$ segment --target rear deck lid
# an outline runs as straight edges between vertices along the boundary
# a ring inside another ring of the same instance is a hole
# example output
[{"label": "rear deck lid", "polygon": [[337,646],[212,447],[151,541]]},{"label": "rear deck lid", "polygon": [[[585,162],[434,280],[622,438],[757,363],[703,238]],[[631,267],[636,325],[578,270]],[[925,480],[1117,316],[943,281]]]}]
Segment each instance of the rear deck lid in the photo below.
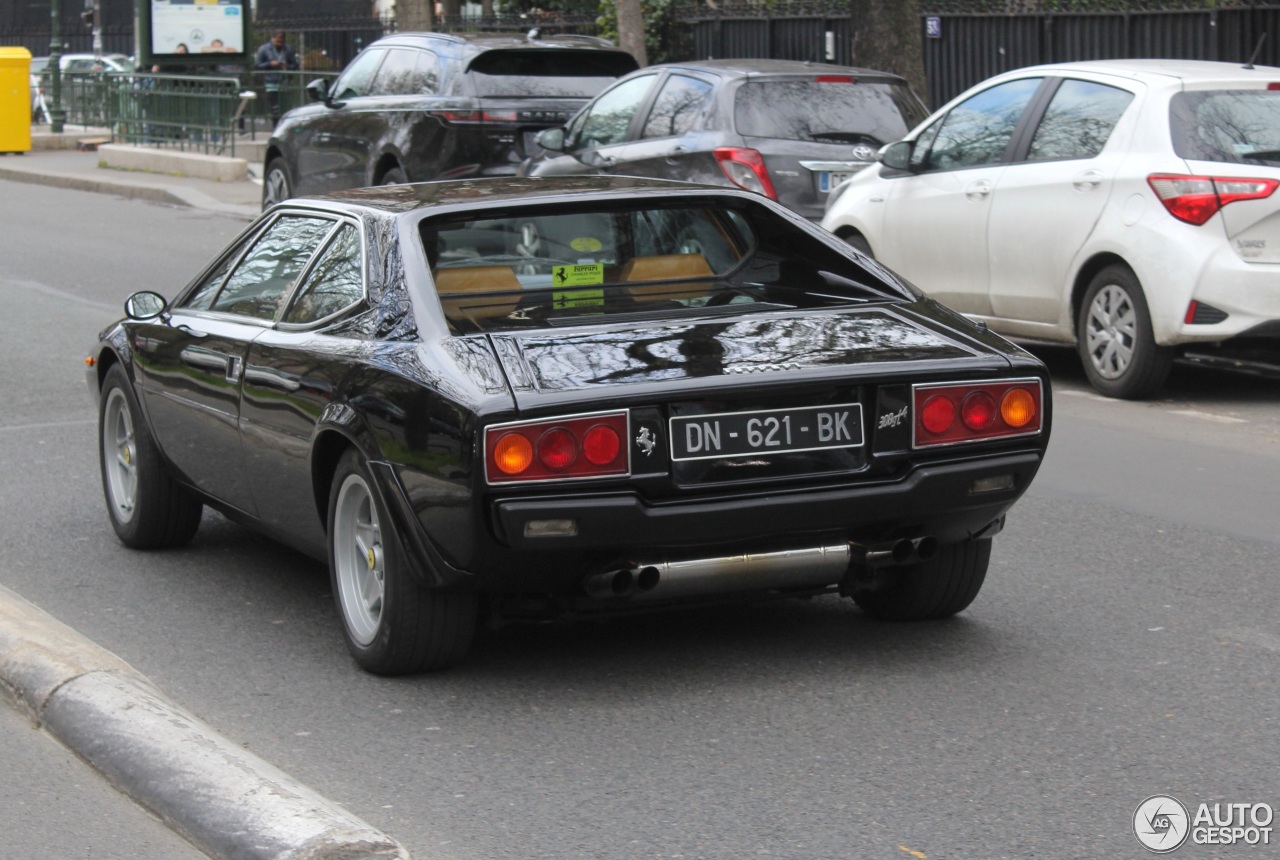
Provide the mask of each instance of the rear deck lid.
[{"label": "rear deck lid", "polygon": [[891,305],[840,312],[781,311],[667,322],[660,321],[564,331],[531,331],[492,334],[494,346],[514,393],[518,409],[525,410],[565,403],[669,400],[710,396],[732,397],[734,388],[855,385],[913,372],[918,375],[969,365],[972,371],[1007,368],[1007,362],[993,350],[959,336],[950,336]]}]

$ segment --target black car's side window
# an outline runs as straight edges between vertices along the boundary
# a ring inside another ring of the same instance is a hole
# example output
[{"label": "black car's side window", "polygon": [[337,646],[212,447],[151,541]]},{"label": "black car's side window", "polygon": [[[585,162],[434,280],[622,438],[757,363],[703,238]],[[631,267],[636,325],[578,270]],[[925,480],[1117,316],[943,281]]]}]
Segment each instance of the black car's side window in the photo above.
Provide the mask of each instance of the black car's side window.
[{"label": "black car's side window", "polygon": [[212,303],[211,309],[266,320],[273,320],[278,312],[282,298],[289,292],[293,282],[335,223],[331,219],[299,216],[284,216],[277,220],[258,240],[232,273]]},{"label": "black car's side window", "polygon": [[417,59],[417,51],[406,49],[393,49],[388,52],[369,87],[368,95],[404,95],[415,94],[415,70]]},{"label": "black car's side window", "polygon": [[417,56],[414,77],[414,93],[433,94],[438,94],[441,75],[441,61],[437,55],[428,51],[418,51]]},{"label": "black car's side window", "polygon": [[641,138],[657,138],[683,135],[692,129],[709,102],[713,89],[712,84],[702,80],[682,75],[671,75],[663,85],[646,120]]},{"label": "black car's side window", "polygon": [[1064,80],[1054,95],[1032,140],[1027,156],[1029,161],[1092,158],[1100,153],[1119,119],[1133,99],[1132,93],[1115,87],[1081,80]]},{"label": "black car's side window", "polygon": [[359,55],[344,71],[336,82],[332,90],[334,99],[343,100],[368,94],[375,74],[386,53],[386,49],[370,49]]},{"label": "black car's side window", "polygon": [[1043,79],[1033,78],[1012,81],[992,87],[964,101],[951,110],[942,121],[922,166],[927,171],[947,170],[993,164],[1001,161],[1024,111]]},{"label": "black car's side window", "polygon": [[325,319],[349,307],[363,298],[365,294],[360,235],[355,225],[344,224],[330,241],[304,282],[281,321],[292,324],[307,324]]},{"label": "black car's side window", "polygon": [[652,84],[656,79],[656,75],[644,75],[622,83],[601,95],[573,130],[572,149],[590,148],[624,141],[630,124],[646,97]]},{"label": "black car's side window", "polygon": [[205,310],[209,308],[215,296],[225,280],[229,270],[240,254],[240,247],[235,251],[228,254],[219,264],[196,288],[181,305],[184,307]]}]

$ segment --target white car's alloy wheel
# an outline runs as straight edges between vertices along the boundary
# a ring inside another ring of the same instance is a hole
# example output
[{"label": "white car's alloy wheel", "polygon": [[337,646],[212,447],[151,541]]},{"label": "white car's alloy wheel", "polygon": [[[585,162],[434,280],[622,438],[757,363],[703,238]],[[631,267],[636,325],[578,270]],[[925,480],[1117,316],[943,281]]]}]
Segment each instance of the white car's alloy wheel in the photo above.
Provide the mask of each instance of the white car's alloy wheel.
[{"label": "white car's alloy wheel", "polygon": [[1118,285],[1110,284],[1099,290],[1088,308],[1085,334],[1088,354],[1095,371],[1104,379],[1118,379],[1126,373],[1133,359],[1137,328],[1137,317],[1132,300],[1127,291]]}]

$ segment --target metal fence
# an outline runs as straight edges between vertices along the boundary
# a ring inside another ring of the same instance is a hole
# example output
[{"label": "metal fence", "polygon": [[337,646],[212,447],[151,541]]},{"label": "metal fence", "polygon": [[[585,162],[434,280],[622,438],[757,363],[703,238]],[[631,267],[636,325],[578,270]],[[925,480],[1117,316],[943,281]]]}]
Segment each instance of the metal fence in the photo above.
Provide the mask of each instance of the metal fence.
[{"label": "metal fence", "polygon": [[1247,62],[1260,46],[1255,63],[1275,66],[1280,59],[1280,5],[1253,5],[1248,7],[1060,14],[1054,13],[1004,15],[987,13],[938,15],[926,40],[924,58],[931,103],[936,106],[991,75],[1028,65],[1098,59],[1146,57]]},{"label": "metal fence", "polygon": [[[1275,66],[1280,60],[1280,3],[1221,0],[1211,7],[1188,8],[1185,0],[1123,4],[1115,0],[931,0],[922,6],[947,10],[926,13],[921,19],[928,93],[922,95],[935,106],[993,74],[1028,65],[1089,59],[1145,57],[1245,61],[1252,56],[1264,32],[1270,34],[1254,62]],[[750,2],[718,2],[714,10],[701,3],[682,6],[676,17],[693,32],[692,58],[772,58],[859,64],[851,54],[848,2],[784,2],[770,4]]]}]

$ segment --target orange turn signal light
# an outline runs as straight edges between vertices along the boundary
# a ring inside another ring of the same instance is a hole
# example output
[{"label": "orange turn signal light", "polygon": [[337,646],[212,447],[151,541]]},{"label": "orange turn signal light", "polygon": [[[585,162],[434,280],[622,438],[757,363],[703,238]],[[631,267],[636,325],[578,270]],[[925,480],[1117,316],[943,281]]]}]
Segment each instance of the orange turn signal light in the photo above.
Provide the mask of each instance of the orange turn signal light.
[{"label": "orange turn signal light", "polygon": [[519,475],[528,469],[533,460],[534,449],[529,439],[519,433],[512,432],[506,434],[499,439],[494,450],[493,460],[496,467],[502,472],[509,475]]}]

